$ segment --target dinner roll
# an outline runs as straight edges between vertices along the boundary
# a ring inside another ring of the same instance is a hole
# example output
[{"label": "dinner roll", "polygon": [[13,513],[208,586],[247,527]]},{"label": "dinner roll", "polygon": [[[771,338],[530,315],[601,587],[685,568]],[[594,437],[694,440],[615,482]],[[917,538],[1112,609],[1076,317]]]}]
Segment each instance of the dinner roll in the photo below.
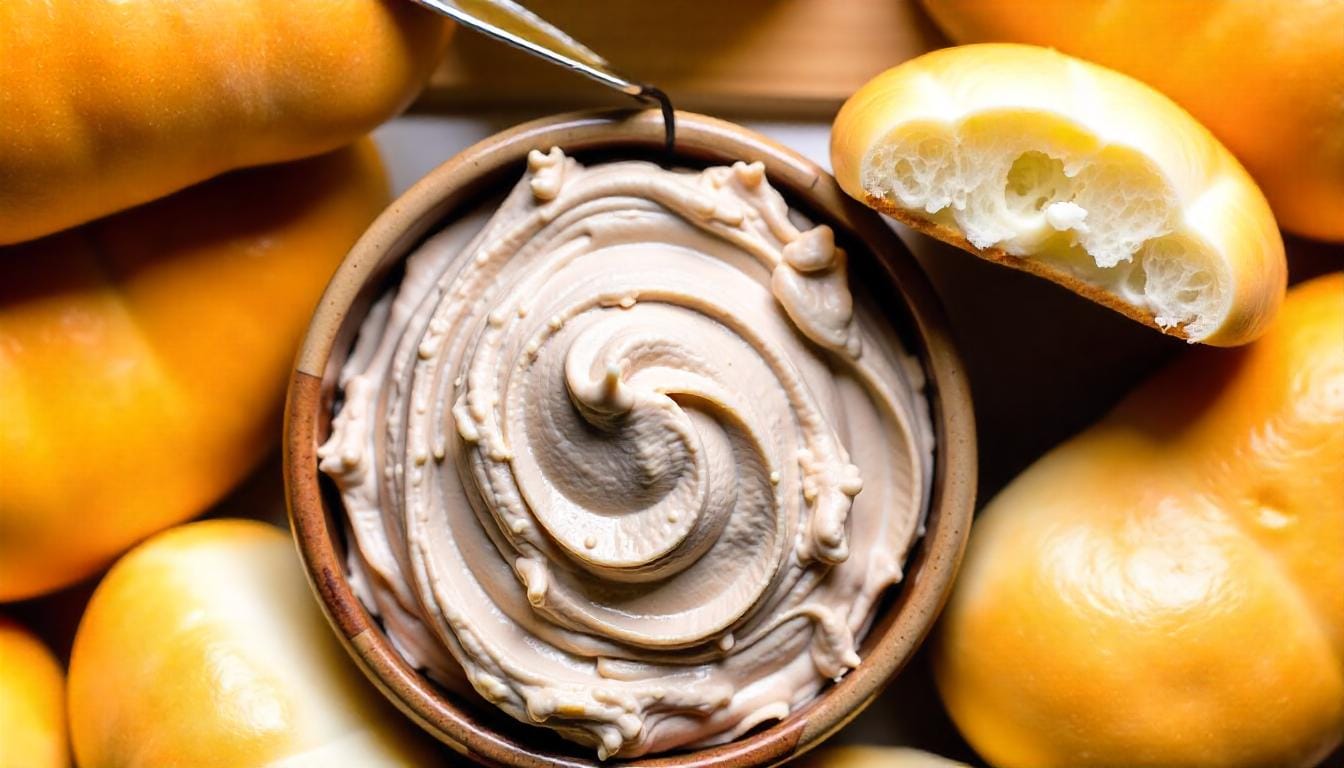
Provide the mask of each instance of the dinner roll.
[{"label": "dinner roll", "polygon": [[0,601],[31,597],[84,579],[137,541],[201,513],[250,472],[277,441],[287,373],[321,291],[344,254],[388,201],[387,180],[373,142],[365,140],[336,152],[291,163],[235,172],[154,202],[74,229],[0,250],[0,457]]},{"label": "dinner roll", "polygon": [[437,15],[405,0],[23,0],[0,3],[0,245],[33,239],[161,197],[232,169],[292,160],[330,151],[353,141],[404,108],[419,91],[444,49],[447,27]]},{"label": "dinner roll", "polygon": [[922,0],[939,26],[956,42],[1022,42],[1051,47],[1133,76],[1164,92],[1206,125],[1245,165],[1266,194],[1281,225],[1302,235],[1344,241],[1344,3],[1337,0],[1201,0],[1197,2],[1158,0]]},{"label": "dinner roll", "polygon": [[78,628],[70,665],[69,690],[70,726],[76,757],[81,768],[251,767],[420,766],[435,764],[435,752],[428,738],[392,708],[361,674],[324,619],[304,577],[293,543],[286,532],[260,522],[220,518],[182,526],[155,536],[123,557],[100,583]]},{"label": "dinner roll", "polygon": [[0,768],[63,768],[70,765],[64,696],[65,679],[63,671],[51,653],[37,637],[13,620],[0,616]]},{"label": "dinner roll", "polygon": [[906,62],[874,78],[849,99],[835,120],[830,154],[836,175],[845,192],[917,229],[983,257],[1051,279],[1120,312],[1178,337],[1218,345],[1238,345],[1262,333],[1280,304],[1287,276],[1282,242],[1266,200],[1243,168],[1211,134],[1170,100],[1131,78],[1047,49],[1020,45],[974,45],[936,51]]},{"label": "dinner roll", "polygon": [[1309,768],[1340,744],[1344,728],[1344,272],[1306,282],[1291,291],[1279,319],[1262,339],[1241,350],[1196,350],[1147,382],[1100,422],[1041,458],[997,496],[977,519],[953,596],[943,617],[934,655],[937,684],[952,717],[978,752],[1000,767],[1176,766]]}]

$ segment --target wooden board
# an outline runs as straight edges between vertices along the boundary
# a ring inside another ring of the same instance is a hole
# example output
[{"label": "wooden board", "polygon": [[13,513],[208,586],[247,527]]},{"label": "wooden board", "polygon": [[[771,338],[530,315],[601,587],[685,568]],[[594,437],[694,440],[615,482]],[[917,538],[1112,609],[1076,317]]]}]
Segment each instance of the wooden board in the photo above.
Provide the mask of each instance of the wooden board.
[{"label": "wooden board", "polygon": [[[670,94],[678,108],[735,116],[830,118],[847,97],[875,73],[944,43],[915,0],[526,0],[523,4],[602,55],[626,76],[654,83]],[[480,35],[461,30],[418,105],[424,110],[453,112],[516,107],[563,109],[622,103],[621,97],[582,77],[536,59]]]}]

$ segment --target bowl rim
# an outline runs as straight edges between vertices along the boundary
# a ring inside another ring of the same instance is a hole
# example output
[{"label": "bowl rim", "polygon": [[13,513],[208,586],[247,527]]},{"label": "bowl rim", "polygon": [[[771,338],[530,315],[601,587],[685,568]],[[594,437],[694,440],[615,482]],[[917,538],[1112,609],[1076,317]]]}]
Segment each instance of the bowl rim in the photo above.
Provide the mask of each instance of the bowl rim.
[{"label": "bowl rim", "polygon": [[[546,116],[487,137],[438,166],[387,207],[354,245],[333,276],[315,310],[291,374],[285,412],[283,457],[287,507],[294,538],[308,579],[331,626],[365,675],[408,717],[456,751],[484,765],[579,768],[600,765],[598,761],[531,745],[478,719],[471,709],[457,705],[395,652],[379,624],[354,594],[345,570],[341,528],[328,509],[320,485],[316,451],[327,432],[335,382],[334,352],[351,342],[365,303],[387,272],[452,211],[478,199],[493,177],[523,164],[529,150],[560,146],[570,152],[609,151],[650,154],[661,150],[665,131],[658,111],[598,110]],[[933,486],[924,534],[907,558],[905,578],[861,645],[861,664],[802,708],[782,720],[721,746],[605,762],[650,768],[775,766],[811,748],[855,718],[906,663],[927,635],[948,596],[964,549],[972,519],[977,467],[974,419],[968,382],[941,305],[921,267],[881,216],[845,195],[831,175],[796,152],[739,125],[693,113],[677,112],[677,157],[698,164],[743,160],[764,162],[767,178],[793,202],[800,199],[843,237],[863,245],[894,288],[926,376],[926,394],[935,435]]]}]

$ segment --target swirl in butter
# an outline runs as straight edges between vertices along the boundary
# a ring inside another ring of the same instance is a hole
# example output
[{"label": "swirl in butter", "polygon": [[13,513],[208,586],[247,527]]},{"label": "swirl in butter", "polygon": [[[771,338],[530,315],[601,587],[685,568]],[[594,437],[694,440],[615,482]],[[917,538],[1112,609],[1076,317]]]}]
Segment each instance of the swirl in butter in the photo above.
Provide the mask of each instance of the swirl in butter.
[{"label": "swirl in butter", "polygon": [[860,662],[857,646],[919,532],[929,491],[932,443],[920,369],[871,307],[850,295],[845,258],[828,227],[806,223],[768,183],[759,163],[676,172],[634,160],[586,167],[556,151],[530,154],[528,174],[491,216],[466,217],[427,241],[409,258],[401,284],[372,307],[341,376],[344,401],[319,456],[341,492],[352,536],[351,581],[406,659],[447,685],[471,690],[519,720],[549,727],[607,758],[723,742],[799,708]]}]

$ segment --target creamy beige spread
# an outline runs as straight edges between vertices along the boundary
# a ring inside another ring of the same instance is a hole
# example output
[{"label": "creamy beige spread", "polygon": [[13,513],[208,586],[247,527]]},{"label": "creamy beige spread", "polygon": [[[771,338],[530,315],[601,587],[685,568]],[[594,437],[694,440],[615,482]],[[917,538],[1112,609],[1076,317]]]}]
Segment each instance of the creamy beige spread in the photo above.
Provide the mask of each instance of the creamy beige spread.
[{"label": "creamy beige spread", "polygon": [[800,707],[860,662],[856,648],[919,532],[929,490],[932,442],[920,370],[871,307],[850,295],[845,258],[828,227],[810,225],[768,184],[759,163],[678,172],[635,161],[584,166],[556,150],[531,153],[528,174],[496,209],[465,217],[430,239],[409,258],[401,284],[372,306],[341,377],[344,400],[319,457],[341,491],[352,537],[351,579],[402,655],[446,685],[472,690],[520,721],[547,726],[607,758],[723,742]]}]

